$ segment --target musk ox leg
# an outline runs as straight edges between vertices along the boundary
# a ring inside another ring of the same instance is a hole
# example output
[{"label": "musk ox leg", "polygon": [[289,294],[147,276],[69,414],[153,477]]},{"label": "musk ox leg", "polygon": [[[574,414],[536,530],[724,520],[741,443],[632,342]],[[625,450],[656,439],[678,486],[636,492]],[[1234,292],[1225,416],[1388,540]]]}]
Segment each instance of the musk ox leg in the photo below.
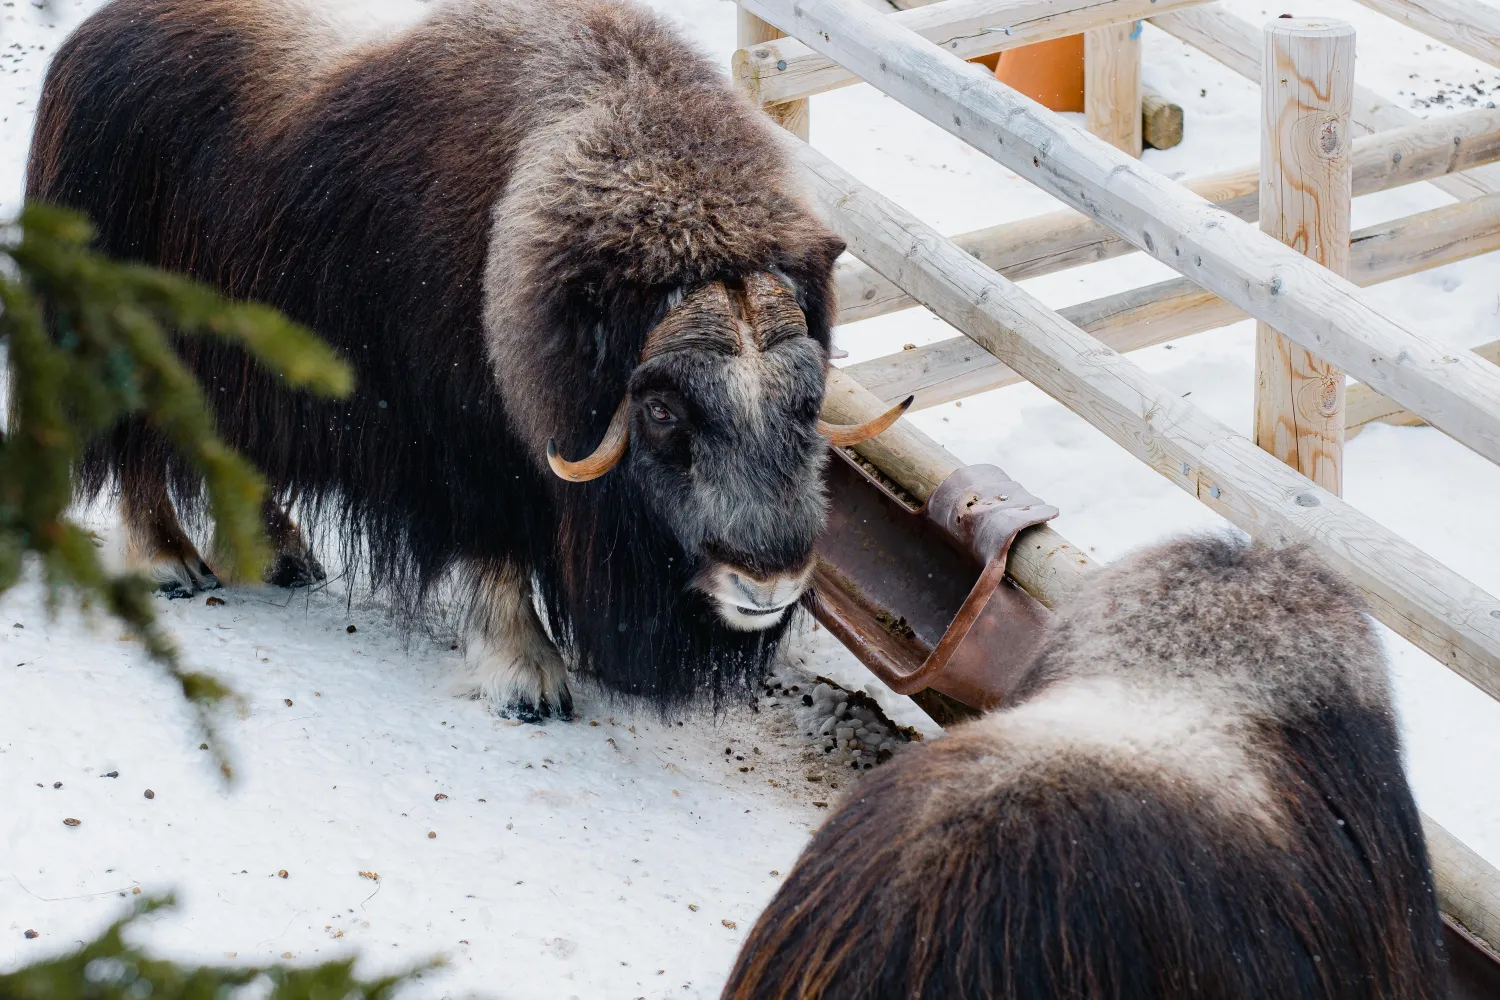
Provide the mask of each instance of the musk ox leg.
[{"label": "musk ox leg", "polygon": [[274,499],[267,497],[263,504],[263,516],[268,538],[273,548],[274,555],[264,577],[266,583],[273,586],[292,588],[311,586],[326,579],[326,572],[311,550],[301,530],[285,511]]},{"label": "musk ox leg", "polygon": [[169,495],[164,472],[127,467],[122,475],[121,511],[126,533],[126,558],[130,564],[144,571],[157,583],[159,592],[171,599],[191,597],[195,592],[219,588],[220,583],[182,528]]},{"label": "musk ox leg", "polygon": [[552,716],[566,721],[572,718],[572,697],[568,687],[565,666],[558,650],[545,631],[535,609],[530,574],[512,563],[474,567],[468,572],[476,588],[476,601],[468,623],[465,658],[468,673],[465,686],[474,697],[487,697],[501,714],[533,723]]}]

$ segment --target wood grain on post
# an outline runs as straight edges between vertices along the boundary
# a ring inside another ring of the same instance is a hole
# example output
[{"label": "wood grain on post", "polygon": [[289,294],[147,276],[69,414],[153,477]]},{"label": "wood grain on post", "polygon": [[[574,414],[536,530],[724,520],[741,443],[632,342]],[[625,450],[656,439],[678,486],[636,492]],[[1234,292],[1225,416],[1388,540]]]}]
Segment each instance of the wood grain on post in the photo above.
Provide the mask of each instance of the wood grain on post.
[{"label": "wood grain on post", "polygon": [[1085,115],[1087,131],[1136,158],[1142,153],[1142,102],[1140,38],[1141,24],[1138,20],[1089,29],[1085,34]]},{"label": "wood grain on post", "polygon": [[[765,110],[780,126],[804,141],[808,141],[810,133],[810,101],[804,99],[766,106]],[[784,32],[739,6],[737,10],[737,46],[742,50],[751,49],[761,43],[784,37]]]},{"label": "wood grain on post", "polygon": [[[1277,18],[1265,27],[1262,79],[1262,114],[1259,228],[1337,274],[1348,274],[1352,184],[1350,135],[1356,36],[1351,24],[1335,20]],[[1344,374],[1263,322],[1257,325],[1254,442],[1335,495],[1342,495]]]}]

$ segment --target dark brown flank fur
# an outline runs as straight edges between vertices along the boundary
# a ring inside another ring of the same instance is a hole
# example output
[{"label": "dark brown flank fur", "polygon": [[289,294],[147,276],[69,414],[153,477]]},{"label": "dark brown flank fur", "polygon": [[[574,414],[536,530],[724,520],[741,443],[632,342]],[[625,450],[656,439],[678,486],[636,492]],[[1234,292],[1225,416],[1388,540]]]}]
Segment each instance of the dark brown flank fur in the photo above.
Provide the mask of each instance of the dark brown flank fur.
[{"label": "dark brown flank fur", "polygon": [[[842,248],[788,189],[786,164],[762,116],[649,10],[608,0],[444,4],[398,39],[319,62],[289,6],[262,0],[116,0],[88,19],[58,52],[47,76],[28,168],[27,195],[81,209],[96,222],[104,251],[188,272],[238,297],[267,301],[314,328],[357,367],[354,399],[332,404],[285,392],[233,348],[196,339],[180,346],[214,400],[223,434],[266,472],[279,499],[302,501],[314,539],[334,535],[409,615],[453,565],[521,565],[536,573],[552,627],[579,666],[616,690],[670,704],[706,693],[717,699],[762,671],[781,633],[730,633],[687,586],[698,554],[683,552],[643,471],[630,463],[588,486],[565,484],[543,472],[544,440],[555,435],[564,455],[585,455],[598,441],[672,292],[774,270],[794,283],[817,350],[791,366],[771,432],[718,428],[742,452],[736,490],[777,503],[795,489],[806,518],[751,518],[716,542],[751,565],[775,567],[803,557],[822,521],[814,430],[829,339],[831,265]],[[114,433],[82,470],[93,493],[130,468],[134,481],[171,480],[176,501],[193,512],[200,483],[159,438],[133,422]]]},{"label": "dark brown flank fur", "polygon": [[1448,995],[1438,913],[1419,817],[1406,782],[1382,655],[1354,590],[1300,549],[1278,552],[1215,538],[1178,542],[1145,551],[1102,573],[1074,601],[1047,642],[1017,712],[1080,679],[1115,678],[1144,691],[1204,698],[1270,790],[1269,815],[1219,789],[1153,765],[1129,748],[1035,747],[1002,709],[872,773],[820,830],[744,944],[725,998],[942,998],[946,1000],[1073,998],[1428,998]]}]

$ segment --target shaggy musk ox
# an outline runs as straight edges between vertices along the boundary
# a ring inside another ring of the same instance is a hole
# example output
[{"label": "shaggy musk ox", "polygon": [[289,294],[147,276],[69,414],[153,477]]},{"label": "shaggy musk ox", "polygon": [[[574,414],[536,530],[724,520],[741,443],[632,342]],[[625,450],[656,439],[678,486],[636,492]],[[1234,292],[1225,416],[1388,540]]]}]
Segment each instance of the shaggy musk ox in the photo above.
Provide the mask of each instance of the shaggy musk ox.
[{"label": "shaggy musk ox", "polygon": [[[328,403],[286,392],[233,348],[195,340],[179,345],[212,399],[223,434],[267,473],[274,492],[265,512],[278,552],[273,582],[308,582],[322,573],[285,507],[300,500],[312,522],[338,527],[348,550],[409,614],[446,578],[457,577],[470,597],[467,655],[476,687],[525,717],[571,712],[560,650],[610,688],[667,706],[704,693],[716,698],[760,673],[808,585],[812,542],[825,522],[821,475],[828,443],[862,440],[896,418],[857,428],[819,426],[830,340],[831,266],[844,247],[796,197],[770,124],[658,17],[615,0],[478,0],[407,4],[394,22],[348,0],[114,0],[81,26],[56,55],[45,84],[28,171],[28,195],[86,211],[107,252],[186,272],[240,298],[266,301],[315,329],[355,365],[358,390],[352,401]],[[88,460],[86,482],[94,492],[117,481],[134,553],[180,592],[216,584],[173,510],[201,515],[200,481],[157,435],[128,423]]]},{"label": "shaggy musk ox", "polygon": [[819,831],[746,942],[724,998],[1103,1000],[1438,997],[1447,995],[1440,922],[1419,818],[1405,778],[1383,656],[1355,591],[1300,550],[1277,551],[1214,537],[1153,547],[1098,575],[1060,616],[1013,703],[873,772]]}]

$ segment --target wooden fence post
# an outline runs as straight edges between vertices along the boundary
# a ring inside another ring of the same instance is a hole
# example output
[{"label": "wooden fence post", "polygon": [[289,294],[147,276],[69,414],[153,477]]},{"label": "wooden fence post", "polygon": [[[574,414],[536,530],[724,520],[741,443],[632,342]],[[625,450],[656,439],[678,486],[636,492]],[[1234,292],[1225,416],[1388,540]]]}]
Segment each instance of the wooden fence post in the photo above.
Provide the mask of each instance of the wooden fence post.
[{"label": "wooden fence post", "polygon": [[[763,109],[782,127],[805,142],[810,138],[810,115],[809,100],[803,99],[774,105],[767,106]],[[748,49],[757,44],[785,37],[784,33],[771,24],[757,17],[742,7],[737,7],[737,46],[741,49]]]},{"label": "wooden fence post", "polygon": [[[1262,86],[1263,113],[1260,176],[1260,228],[1339,275],[1348,273],[1351,183],[1351,118],[1355,57],[1354,27],[1336,20],[1281,18],[1267,24],[1264,35]],[[1341,495],[1344,428],[1344,374],[1262,322],[1257,327],[1255,442],[1335,495]]]},{"label": "wooden fence post", "polygon": [[1142,150],[1142,102],[1140,40],[1142,21],[1128,21],[1085,31],[1085,106],[1086,126],[1089,132],[1132,156],[1140,157]]}]

